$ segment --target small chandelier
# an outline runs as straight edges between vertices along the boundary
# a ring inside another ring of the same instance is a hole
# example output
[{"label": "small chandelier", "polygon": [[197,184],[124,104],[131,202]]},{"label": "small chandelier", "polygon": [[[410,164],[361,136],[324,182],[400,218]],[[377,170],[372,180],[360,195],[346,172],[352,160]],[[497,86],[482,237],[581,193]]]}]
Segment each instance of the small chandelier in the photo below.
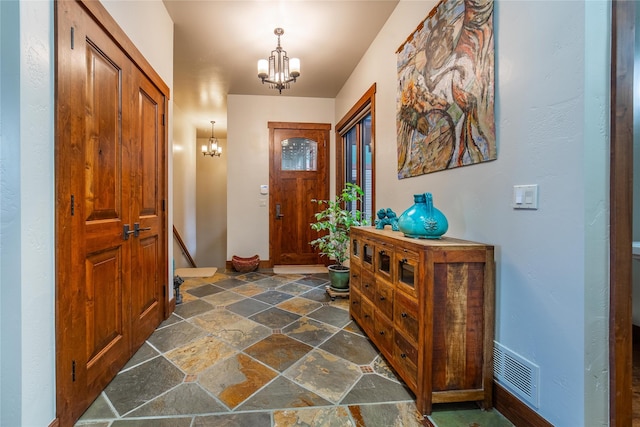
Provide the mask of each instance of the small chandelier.
[{"label": "small chandelier", "polygon": [[262,58],[258,62],[258,76],[262,81],[263,85],[266,81],[270,88],[278,90],[281,95],[282,89],[290,88],[290,82],[295,82],[296,78],[300,76],[300,60],[297,58],[288,59],[287,52],[282,49],[280,43],[280,36],[284,34],[283,28],[276,28],[273,33],[278,37],[278,41],[276,49],[272,51],[268,60]]},{"label": "small chandelier", "polygon": [[214,127],[215,121],[211,121],[212,126],[212,130],[211,137],[206,145],[202,145],[201,150],[202,148],[202,154],[206,156],[207,155],[214,157],[214,156],[219,157],[222,152],[222,148],[219,144],[217,139],[214,135]]}]

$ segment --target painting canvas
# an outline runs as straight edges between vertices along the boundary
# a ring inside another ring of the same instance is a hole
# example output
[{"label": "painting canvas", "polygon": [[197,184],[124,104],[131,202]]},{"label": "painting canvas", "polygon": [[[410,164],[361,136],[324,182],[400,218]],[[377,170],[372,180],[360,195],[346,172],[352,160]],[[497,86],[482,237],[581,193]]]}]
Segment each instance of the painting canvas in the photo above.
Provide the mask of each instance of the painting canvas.
[{"label": "painting canvas", "polygon": [[398,177],[401,179],[443,170],[497,159],[495,135],[494,102],[494,49],[493,26],[493,0],[442,0],[397,51],[398,90],[397,99],[397,131]]}]

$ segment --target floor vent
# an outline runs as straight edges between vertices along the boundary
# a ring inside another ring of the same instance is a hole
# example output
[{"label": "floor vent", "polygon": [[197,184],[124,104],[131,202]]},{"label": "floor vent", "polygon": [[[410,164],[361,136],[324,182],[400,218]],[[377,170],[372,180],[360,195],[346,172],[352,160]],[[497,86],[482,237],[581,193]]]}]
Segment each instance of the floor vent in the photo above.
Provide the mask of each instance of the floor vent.
[{"label": "floor vent", "polygon": [[535,408],[539,408],[539,394],[538,390],[539,374],[539,367],[511,350],[494,341],[494,375],[497,381]]}]

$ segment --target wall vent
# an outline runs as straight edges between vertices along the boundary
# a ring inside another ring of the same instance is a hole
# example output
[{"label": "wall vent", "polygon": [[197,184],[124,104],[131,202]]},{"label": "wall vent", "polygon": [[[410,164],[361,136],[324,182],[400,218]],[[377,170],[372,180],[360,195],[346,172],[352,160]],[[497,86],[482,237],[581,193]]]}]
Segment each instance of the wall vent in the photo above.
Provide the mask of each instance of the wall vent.
[{"label": "wall vent", "polygon": [[539,406],[539,390],[538,386],[539,378],[539,367],[506,347],[495,341],[494,342],[494,376],[498,382],[528,403],[537,409]]}]

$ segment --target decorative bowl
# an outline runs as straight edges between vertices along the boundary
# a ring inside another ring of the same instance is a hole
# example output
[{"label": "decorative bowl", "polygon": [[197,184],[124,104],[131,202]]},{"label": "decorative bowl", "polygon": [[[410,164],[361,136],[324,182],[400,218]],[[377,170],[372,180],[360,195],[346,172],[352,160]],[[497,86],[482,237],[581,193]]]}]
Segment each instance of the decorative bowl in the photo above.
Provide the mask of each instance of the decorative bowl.
[{"label": "decorative bowl", "polygon": [[251,257],[247,258],[237,256],[233,254],[232,259],[232,265],[235,270],[239,272],[244,273],[254,271],[258,268],[260,261],[259,255],[255,255]]}]

